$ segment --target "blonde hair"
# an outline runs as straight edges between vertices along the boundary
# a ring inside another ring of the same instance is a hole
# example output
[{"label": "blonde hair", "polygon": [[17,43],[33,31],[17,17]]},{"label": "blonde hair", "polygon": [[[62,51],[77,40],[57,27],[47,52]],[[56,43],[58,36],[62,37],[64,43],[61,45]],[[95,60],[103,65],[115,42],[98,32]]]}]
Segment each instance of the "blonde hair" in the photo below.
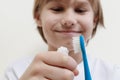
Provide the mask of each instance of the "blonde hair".
[{"label": "blonde hair", "polygon": [[[103,28],[104,26],[104,24],[103,13],[101,5],[100,0],[89,0],[89,1],[91,4],[94,14],[94,18],[96,18],[97,22],[96,20],[96,25],[94,29],[93,30],[92,37],[95,35],[98,27],[100,24]],[[34,4],[33,13],[33,18],[35,19],[39,17],[37,16],[39,16],[42,9],[45,4],[49,1],[51,0],[35,0]],[[38,28],[37,26],[38,30],[42,37],[45,42],[47,43],[47,42],[44,36],[42,29],[43,28],[38,26]]]}]

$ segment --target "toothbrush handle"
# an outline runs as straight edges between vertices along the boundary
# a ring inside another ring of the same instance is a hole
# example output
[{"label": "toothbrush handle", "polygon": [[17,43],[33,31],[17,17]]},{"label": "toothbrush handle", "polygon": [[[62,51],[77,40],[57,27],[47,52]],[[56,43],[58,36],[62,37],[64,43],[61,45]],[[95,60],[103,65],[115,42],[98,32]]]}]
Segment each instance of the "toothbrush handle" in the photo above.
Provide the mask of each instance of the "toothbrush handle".
[{"label": "toothbrush handle", "polygon": [[88,63],[87,59],[86,52],[84,44],[84,37],[82,36],[80,36],[80,41],[81,47],[82,55],[84,66],[85,78],[85,80],[92,80],[90,72]]},{"label": "toothbrush handle", "polygon": [[90,72],[88,63],[86,54],[83,54],[83,60],[84,66],[85,76],[85,80],[92,80]]}]

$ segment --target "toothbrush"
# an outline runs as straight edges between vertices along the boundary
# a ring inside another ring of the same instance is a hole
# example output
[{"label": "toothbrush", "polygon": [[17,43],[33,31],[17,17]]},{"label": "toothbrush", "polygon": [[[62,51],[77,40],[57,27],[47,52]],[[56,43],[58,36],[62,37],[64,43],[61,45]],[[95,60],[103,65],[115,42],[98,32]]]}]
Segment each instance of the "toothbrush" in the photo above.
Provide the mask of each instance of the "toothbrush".
[{"label": "toothbrush", "polygon": [[73,37],[73,44],[74,52],[77,53],[81,51],[82,53],[83,62],[84,66],[85,80],[92,80],[90,72],[88,63],[86,53],[84,41],[84,37],[82,35],[78,37]]},{"label": "toothbrush", "polygon": [[[73,36],[73,40],[72,43],[73,41],[72,45],[73,43],[74,53],[82,52],[82,55],[84,67],[85,79],[86,80],[92,80],[90,72],[88,63],[86,53],[84,41],[84,37],[81,35],[82,36],[74,37]],[[57,50],[57,52],[60,52],[64,54],[64,55],[68,55],[69,52],[67,48],[63,46],[59,47]]]}]

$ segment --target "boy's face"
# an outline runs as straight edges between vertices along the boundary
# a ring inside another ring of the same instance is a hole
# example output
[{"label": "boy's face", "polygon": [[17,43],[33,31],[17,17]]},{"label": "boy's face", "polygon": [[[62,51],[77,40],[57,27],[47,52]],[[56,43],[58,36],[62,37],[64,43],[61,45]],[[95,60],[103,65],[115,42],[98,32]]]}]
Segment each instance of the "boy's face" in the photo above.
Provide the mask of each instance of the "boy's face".
[{"label": "boy's face", "polygon": [[45,4],[41,12],[40,13],[39,19],[37,20],[37,24],[42,27],[44,35],[46,39],[48,44],[49,50],[55,50],[59,47],[61,46],[65,46],[70,49],[72,49],[72,42],[71,44],[72,38],[73,36],[84,35],[85,39],[85,41],[88,41],[92,33],[94,26],[95,26],[94,15],[91,5],[88,0],[52,0]]}]

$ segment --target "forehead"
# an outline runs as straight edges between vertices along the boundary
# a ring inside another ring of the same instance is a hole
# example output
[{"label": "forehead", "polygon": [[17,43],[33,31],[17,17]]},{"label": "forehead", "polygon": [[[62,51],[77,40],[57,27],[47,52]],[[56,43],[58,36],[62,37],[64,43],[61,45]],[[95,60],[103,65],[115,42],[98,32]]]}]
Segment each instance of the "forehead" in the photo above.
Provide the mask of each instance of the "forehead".
[{"label": "forehead", "polygon": [[[71,6],[69,5],[77,5],[81,6],[84,5],[85,7],[85,5],[89,6],[87,5],[92,6],[91,1],[92,0],[46,0],[45,4],[54,3],[61,4],[63,4],[67,6],[67,5]],[[53,5],[55,4],[51,4]]]},{"label": "forehead", "polygon": [[89,0],[45,0],[48,2],[46,3],[53,2],[58,2],[67,3],[71,3],[80,2],[84,2],[89,3]]}]

